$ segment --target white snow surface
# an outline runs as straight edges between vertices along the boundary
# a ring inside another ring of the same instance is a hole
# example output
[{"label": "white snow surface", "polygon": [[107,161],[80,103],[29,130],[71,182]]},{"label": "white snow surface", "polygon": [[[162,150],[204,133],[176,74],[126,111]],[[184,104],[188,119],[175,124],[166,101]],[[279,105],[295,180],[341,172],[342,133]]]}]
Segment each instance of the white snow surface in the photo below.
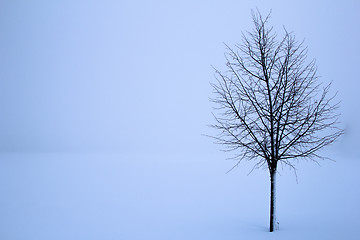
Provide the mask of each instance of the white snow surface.
[{"label": "white snow surface", "polygon": [[279,173],[277,177],[277,214],[280,220],[280,230],[273,233],[268,233],[269,219],[270,180],[266,170],[256,170],[247,175],[251,168],[251,163],[244,163],[229,173],[225,174],[234,162],[223,160],[223,155],[201,156],[168,156],[139,154],[130,156],[118,154],[0,154],[0,239],[16,240],[25,239],[47,240],[80,239],[127,239],[131,240],[144,239],[224,240],[243,239],[359,239],[358,228],[360,224],[360,187],[360,159],[345,159],[336,155],[335,162],[327,161],[321,162],[322,167],[310,162],[298,164],[298,184],[292,171],[279,167]]}]

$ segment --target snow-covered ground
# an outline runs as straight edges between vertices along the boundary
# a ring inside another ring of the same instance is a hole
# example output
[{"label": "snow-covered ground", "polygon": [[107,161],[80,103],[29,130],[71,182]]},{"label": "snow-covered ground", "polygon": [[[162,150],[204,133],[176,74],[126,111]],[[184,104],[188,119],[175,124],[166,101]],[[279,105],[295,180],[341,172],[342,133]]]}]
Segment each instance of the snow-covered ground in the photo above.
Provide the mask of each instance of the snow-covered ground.
[{"label": "snow-covered ground", "polygon": [[232,162],[223,160],[224,156],[168,156],[142,155],[124,156],[119,154],[0,154],[0,239],[12,240],[103,239],[157,239],[210,240],[259,239],[359,239],[358,229],[360,225],[360,163],[359,159],[342,158],[336,155],[336,162],[324,161],[321,167],[309,162],[298,164],[298,184],[293,172],[285,168],[278,177],[277,211],[281,229],[274,233],[268,233],[269,203],[269,179],[266,170],[257,170],[246,176],[251,169],[250,164],[245,163],[228,174],[224,173],[232,166]]}]

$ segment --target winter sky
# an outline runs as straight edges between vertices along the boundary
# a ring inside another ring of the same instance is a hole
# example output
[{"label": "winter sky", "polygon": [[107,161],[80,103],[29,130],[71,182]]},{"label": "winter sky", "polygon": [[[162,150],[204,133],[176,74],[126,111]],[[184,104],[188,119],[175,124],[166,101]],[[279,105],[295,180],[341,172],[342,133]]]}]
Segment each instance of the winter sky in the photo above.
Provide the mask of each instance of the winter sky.
[{"label": "winter sky", "polygon": [[299,40],[304,40],[309,49],[309,59],[316,58],[322,80],[326,83],[333,80],[333,90],[339,90],[339,98],[342,102],[342,120],[348,132],[339,146],[348,153],[357,154],[353,147],[358,146],[360,102],[358,64],[360,33],[360,5],[358,1],[206,1],[117,1],[113,0],[95,1],[68,0],[60,1],[32,1],[2,0],[0,6],[0,152],[117,152],[133,154],[138,152],[157,153],[197,153],[217,151],[211,141],[202,135],[212,133],[207,125],[212,123],[209,82],[214,80],[212,65],[220,69],[224,66],[224,42],[232,46],[241,40],[241,31],[252,30],[251,10],[257,7],[264,15],[272,9],[271,22],[281,35],[283,25],[289,31],[293,31]]}]

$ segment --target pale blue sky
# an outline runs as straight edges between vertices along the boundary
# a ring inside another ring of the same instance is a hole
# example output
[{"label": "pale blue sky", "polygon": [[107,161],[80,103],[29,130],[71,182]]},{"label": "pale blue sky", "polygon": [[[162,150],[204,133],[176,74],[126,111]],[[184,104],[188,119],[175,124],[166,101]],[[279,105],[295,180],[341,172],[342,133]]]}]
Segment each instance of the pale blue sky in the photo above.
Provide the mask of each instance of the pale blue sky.
[{"label": "pale blue sky", "polygon": [[350,129],[346,144],[358,145],[359,141],[356,136],[359,132],[358,121],[360,108],[358,63],[360,35],[359,3],[355,1],[299,1],[294,3],[287,1],[92,1],[71,0],[67,1],[12,1],[0,1],[0,151],[30,152],[93,151],[145,152],[164,153],[214,151],[212,141],[200,135],[212,131],[206,125],[212,123],[211,106],[207,98],[211,96],[210,81],[214,80],[211,65],[221,69],[224,63],[224,42],[233,45],[241,40],[241,31],[250,30],[252,26],[250,9],[257,7],[265,14],[272,8],[272,23],[280,32],[283,25],[309,46],[309,57],[316,57],[323,82],[334,80],[333,88],[340,91],[339,96],[342,100],[343,123]]}]

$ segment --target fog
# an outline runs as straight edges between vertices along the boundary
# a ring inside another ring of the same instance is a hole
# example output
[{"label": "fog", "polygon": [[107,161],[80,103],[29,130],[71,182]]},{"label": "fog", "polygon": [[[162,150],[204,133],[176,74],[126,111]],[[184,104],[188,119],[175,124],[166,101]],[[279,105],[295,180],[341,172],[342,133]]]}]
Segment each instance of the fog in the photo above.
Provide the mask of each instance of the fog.
[{"label": "fog", "polygon": [[223,55],[225,49],[223,42],[232,45],[240,41],[242,32],[252,28],[250,9],[257,7],[266,14],[272,8],[272,23],[281,34],[282,26],[294,32],[299,40],[305,39],[305,44],[309,46],[309,59],[317,58],[319,73],[325,83],[333,80],[333,90],[339,90],[339,97],[342,101],[343,122],[349,129],[349,136],[360,131],[356,120],[359,116],[357,104],[359,100],[357,74],[357,58],[359,51],[356,45],[360,37],[359,29],[354,28],[359,22],[358,13],[359,5],[356,1],[332,2],[300,2],[290,5],[284,1],[277,2],[229,1],[218,3],[203,1],[190,2],[133,1],[127,3],[119,1],[2,1],[0,19],[1,38],[0,91],[0,108],[2,115],[0,119],[0,150],[8,152],[80,152],[96,151],[136,152],[140,151],[163,152],[203,152],[213,148],[212,143],[202,136],[210,131],[206,125],[212,123],[209,82],[214,80],[212,65],[221,69],[225,62]]}]

